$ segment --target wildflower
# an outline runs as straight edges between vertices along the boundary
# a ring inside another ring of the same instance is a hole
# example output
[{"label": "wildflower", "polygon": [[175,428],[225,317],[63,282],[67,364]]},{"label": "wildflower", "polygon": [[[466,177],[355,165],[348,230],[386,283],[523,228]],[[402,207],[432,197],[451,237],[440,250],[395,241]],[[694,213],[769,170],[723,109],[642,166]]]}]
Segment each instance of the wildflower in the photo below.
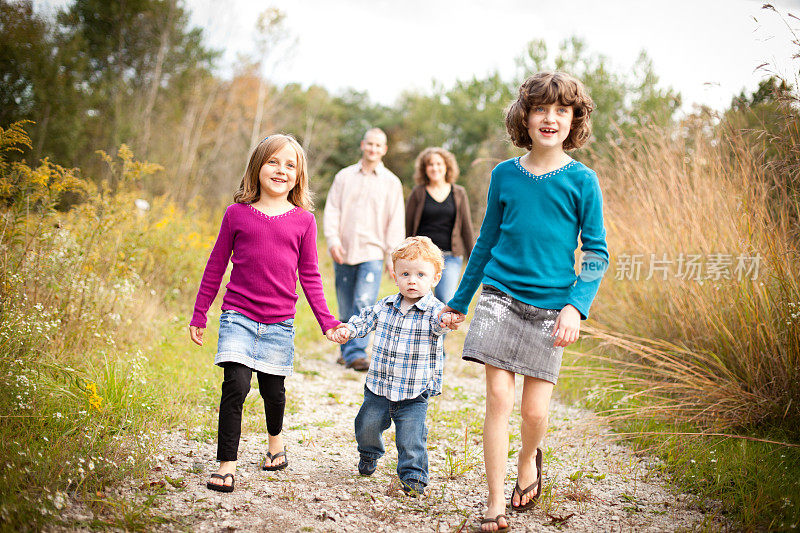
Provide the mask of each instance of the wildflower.
[{"label": "wildflower", "polygon": [[95,382],[87,382],[85,387],[86,389],[85,394],[86,394],[88,403],[96,410],[99,411],[102,404],[102,398],[98,395],[97,391],[97,387]]}]

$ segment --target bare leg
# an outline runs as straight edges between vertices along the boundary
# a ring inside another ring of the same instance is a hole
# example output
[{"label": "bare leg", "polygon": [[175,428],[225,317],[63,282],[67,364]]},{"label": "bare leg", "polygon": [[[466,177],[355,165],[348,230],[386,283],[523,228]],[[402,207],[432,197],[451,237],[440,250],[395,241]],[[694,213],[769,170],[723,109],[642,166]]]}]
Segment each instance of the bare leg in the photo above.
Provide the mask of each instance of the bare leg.
[{"label": "bare leg", "polygon": [[[518,478],[520,486],[523,490],[536,481],[538,477],[535,461],[536,450],[542,441],[547,429],[549,404],[554,384],[537,378],[526,376],[524,381],[521,408],[522,420],[521,436],[522,446],[518,458]],[[515,493],[511,500],[514,506],[525,505],[538,492],[534,489],[523,497],[521,503],[519,495]]]},{"label": "bare leg", "polygon": [[[514,373],[486,364],[485,368],[486,376],[486,411],[483,434],[484,458],[489,492],[485,517],[492,518],[504,513],[506,505],[504,491],[504,484],[508,457],[509,435],[508,422],[514,403]],[[496,531],[497,525],[490,523],[481,525],[483,531]],[[507,523],[501,520],[500,527],[506,527]]]}]

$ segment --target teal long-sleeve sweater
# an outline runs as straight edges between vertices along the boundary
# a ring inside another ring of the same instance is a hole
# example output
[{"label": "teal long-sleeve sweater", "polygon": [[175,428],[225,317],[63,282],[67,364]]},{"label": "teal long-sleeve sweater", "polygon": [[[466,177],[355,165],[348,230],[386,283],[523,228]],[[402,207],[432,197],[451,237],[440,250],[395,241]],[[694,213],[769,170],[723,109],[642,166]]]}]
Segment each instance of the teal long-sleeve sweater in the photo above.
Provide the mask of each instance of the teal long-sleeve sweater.
[{"label": "teal long-sleeve sweater", "polygon": [[[481,283],[491,285],[522,302],[542,308],[559,310],[571,303],[585,320],[609,261],[602,209],[602,197],[596,173],[578,161],[573,161],[555,171],[539,176],[529,173],[516,158],[501,163],[493,170],[488,193],[486,213],[476,242],[457,292],[447,305],[465,314],[473,295]],[[575,254],[579,236],[584,254],[579,277],[575,272]]]}]

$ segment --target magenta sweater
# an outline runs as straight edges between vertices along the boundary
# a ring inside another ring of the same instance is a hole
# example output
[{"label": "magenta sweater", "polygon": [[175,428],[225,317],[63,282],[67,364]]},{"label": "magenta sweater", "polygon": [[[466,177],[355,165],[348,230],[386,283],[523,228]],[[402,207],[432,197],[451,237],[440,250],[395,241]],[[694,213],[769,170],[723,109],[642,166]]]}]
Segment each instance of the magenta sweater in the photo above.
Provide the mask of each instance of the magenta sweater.
[{"label": "magenta sweater", "polygon": [[190,325],[206,328],[206,314],[217,294],[229,260],[234,263],[221,310],[234,310],[260,323],[268,324],[281,322],[295,316],[295,305],[297,300],[296,285],[298,277],[313,312],[323,332],[340,324],[329,311],[324,296],[322,283],[318,268],[316,221],[312,213],[296,207],[279,216],[267,216],[248,204],[235,203],[226,209],[218,237],[208,260],[199,288]]}]

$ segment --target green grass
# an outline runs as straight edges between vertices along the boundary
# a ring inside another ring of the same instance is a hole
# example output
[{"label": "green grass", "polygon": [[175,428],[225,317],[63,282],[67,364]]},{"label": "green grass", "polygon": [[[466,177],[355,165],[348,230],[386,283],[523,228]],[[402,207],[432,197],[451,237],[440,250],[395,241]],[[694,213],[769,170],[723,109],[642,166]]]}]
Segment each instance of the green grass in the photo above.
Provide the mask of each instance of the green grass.
[{"label": "green grass", "polygon": [[[574,402],[595,410],[606,416],[613,430],[621,441],[639,451],[657,456],[663,461],[659,468],[673,479],[678,489],[695,495],[697,505],[709,511],[715,510],[715,502],[721,502],[723,512],[747,530],[794,530],[800,527],[800,450],[798,429],[773,425],[751,428],[741,428],[727,436],[706,436],[698,428],[686,423],[657,421],[647,416],[647,403],[637,405],[642,416],[617,418],[614,411],[628,398],[626,408],[631,408],[630,390],[620,387],[601,389],[591,377],[591,366],[601,367],[597,361],[589,362],[581,358],[582,370],[563,370],[556,390],[562,399]],[[565,367],[576,364],[576,355],[567,353],[564,359]],[[584,341],[583,348],[587,349],[592,343]],[[794,444],[789,446],[762,441]]]}]

